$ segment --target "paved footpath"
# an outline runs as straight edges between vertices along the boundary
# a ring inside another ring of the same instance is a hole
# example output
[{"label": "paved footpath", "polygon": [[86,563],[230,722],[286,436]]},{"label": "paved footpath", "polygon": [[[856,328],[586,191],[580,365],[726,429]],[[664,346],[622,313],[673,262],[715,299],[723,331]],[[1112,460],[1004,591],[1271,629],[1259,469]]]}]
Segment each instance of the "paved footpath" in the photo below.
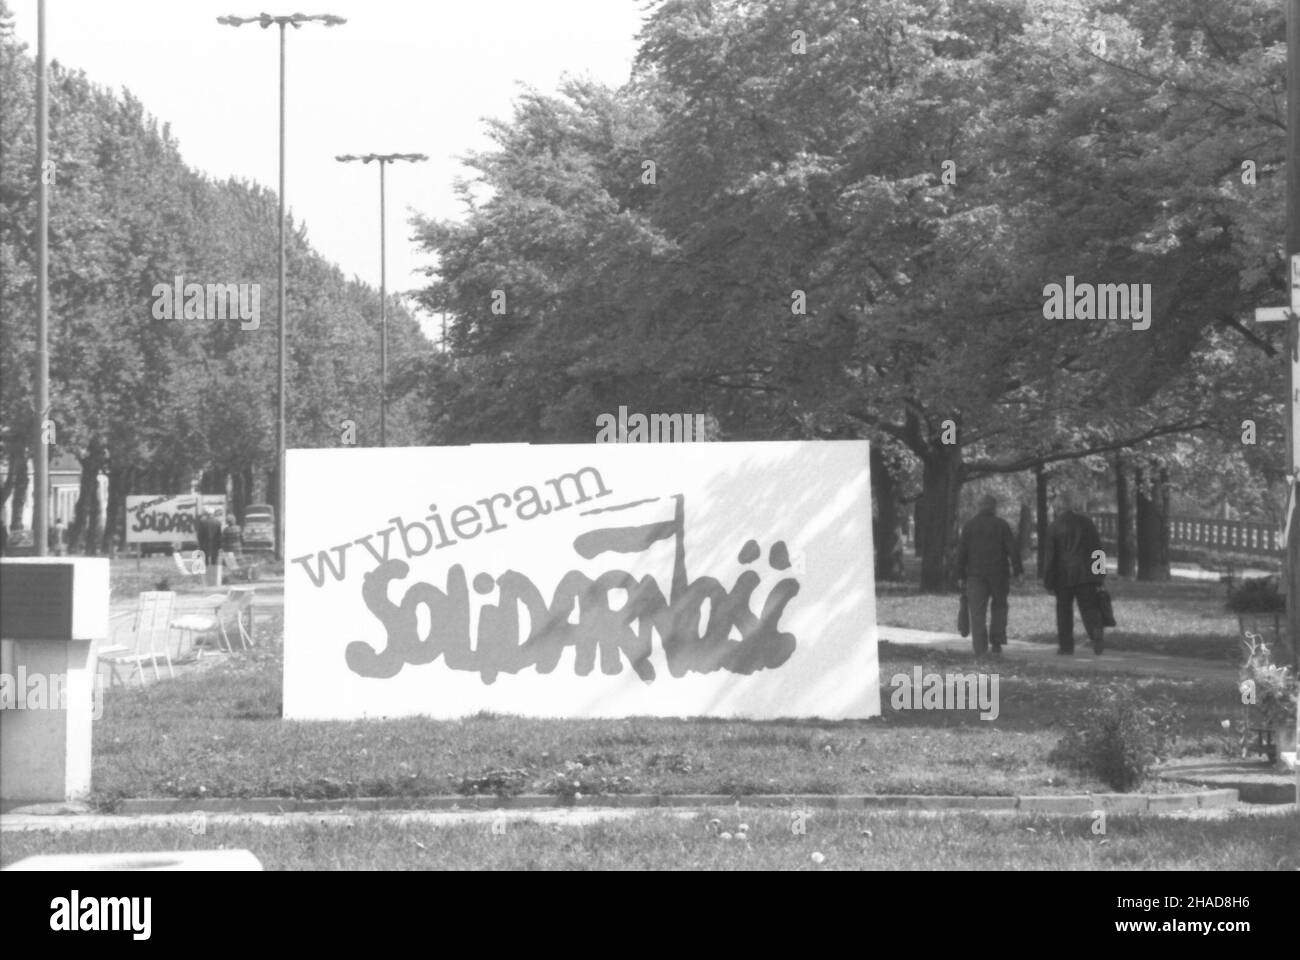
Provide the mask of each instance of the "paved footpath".
[{"label": "paved footpath", "polygon": [[[1055,644],[1035,643],[1009,638],[1003,649],[1004,661],[1036,662],[1063,669],[1090,671],[1121,671],[1179,679],[1204,679],[1237,681],[1237,668],[1233,663],[1142,652],[1106,650],[1101,656],[1094,656],[1086,642],[1077,645],[1075,656],[1059,656]],[[969,655],[974,663],[972,641],[955,633],[944,633],[881,625],[878,629],[879,640],[899,644],[932,647]],[[983,660],[981,664],[994,664],[999,661]]]},{"label": "paved footpath", "polygon": [[[774,808],[721,803],[697,808],[664,808],[592,807],[530,810],[423,810],[331,811],[272,813],[187,813],[128,816],[95,814],[63,815],[6,814],[0,818],[0,833],[43,831],[65,833],[143,828],[183,827],[195,833],[209,833],[217,828],[243,825],[285,827],[310,824],[341,825],[378,820],[392,825],[421,824],[444,826],[471,823],[527,822],[572,827],[613,820],[626,820],[644,816],[662,816],[688,821],[701,817],[706,809],[714,813],[723,810],[753,818],[772,814]],[[1139,815],[1176,819],[1227,819],[1238,817],[1285,816],[1295,815],[1295,805],[1226,803],[1222,805],[1159,809],[1154,807]],[[861,809],[854,813],[882,818],[949,817],[975,814],[982,816],[1092,816],[1092,808],[1064,813],[1007,809],[965,809],[957,807]],[[835,812],[811,810],[811,816]]]},{"label": "paved footpath", "polygon": [[[7,814],[0,817],[0,833],[43,831],[66,833],[141,828],[184,827],[196,833],[208,833],[216,827],[246,825],[281,827],[310,824],[343,825],[374,818],[395,825],[414,823],[448,826],[464,823],[529,822],[567,826],[580,826],[607,820],[630,819],[648,811],[628,808],[582,808],[529,811],[448,811],[444,810],[384,811],[324,811],[309,813],[249,813],[235,814],[213,813],[162,814],[131,816],[91,814],[60,815]],[[663,812],[682,819],[691,819],[699,814],[695,811],[672,810]]]},{"label": "paved footpath", "polygon": [[[1092,671],[1112,670],[1182,679],[1214,679],[1237,680],[1237,668],[1233,663],[1151,653],[1107,650],[1101,657],[1094,656],[1084,639],[1076,645],[1075,656],[1057,656],[1055,645],[1035,643],[1009,638],[1004,650],[1004,659],[1046,663],[1058,668]],[[973,658],[972,641],[955,633],[943,633],[880,625],[878,629],[879,639],[898,644],[929,646],[969,655]],[[1170,572],[1175,579],[1218,581],[1222,574],[1187,564],[1174,564]],[[1238,577],[1260,577],[1270,575],[1270,571],[1249,569],[1237,570]],[[1118,568],[1112,559],[1108,565],[1112,573]]]}]

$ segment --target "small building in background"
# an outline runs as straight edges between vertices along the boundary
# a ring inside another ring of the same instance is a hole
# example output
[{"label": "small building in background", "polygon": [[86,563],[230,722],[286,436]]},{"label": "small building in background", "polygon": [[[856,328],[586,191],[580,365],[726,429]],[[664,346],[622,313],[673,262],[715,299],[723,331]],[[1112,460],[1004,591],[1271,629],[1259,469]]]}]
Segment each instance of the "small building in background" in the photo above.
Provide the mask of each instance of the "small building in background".
[{"label": "small building in background", "polygon": [[[49,518],[51,524],[61,521],[70,528],[73,522],[81,485],[81,466],[77,459],[69,453],[60,451],[51,455],[48,473],[50,499]],[[6,527],[12,532],[19,528],[30,531],[32,527],[34,508],[34,464],[29,459],[28,466],[29,485],[22,509],[21,525],[14,522],[17,518],[13,517],[13,490],[0,506]],[[98,479],[101,530],[106,520],[109,484],[107,476],[101,473]],[[0,485],[7,483],[8,462],[0,462]]]}]

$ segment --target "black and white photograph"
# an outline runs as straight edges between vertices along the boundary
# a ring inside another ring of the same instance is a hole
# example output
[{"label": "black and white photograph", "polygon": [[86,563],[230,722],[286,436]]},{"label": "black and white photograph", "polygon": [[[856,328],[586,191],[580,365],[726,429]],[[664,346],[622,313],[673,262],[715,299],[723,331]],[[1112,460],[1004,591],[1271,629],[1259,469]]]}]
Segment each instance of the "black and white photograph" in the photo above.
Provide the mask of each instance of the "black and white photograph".
[{"label": "black and white photograph", "polygon": [[158,871],[194,872],[197,893],[275,923],[275,899],[332,874],[339,896],[404,897],[398,872],[886,872],[897,880],[878,907],[925,924],[924,895],[999,929],[1015,910],[1052,927],[1068,906],[1077,943],[1244,946],[1255,936],[1294,938],[1294,894],[1262,875],[1300,871],[1297,675],[1300,619],[1300,0],[328,0],[303,12],[209,0],[0,0],[0,867],[21,902],[4,923],[39,937],[196,944],[192,900]]}]

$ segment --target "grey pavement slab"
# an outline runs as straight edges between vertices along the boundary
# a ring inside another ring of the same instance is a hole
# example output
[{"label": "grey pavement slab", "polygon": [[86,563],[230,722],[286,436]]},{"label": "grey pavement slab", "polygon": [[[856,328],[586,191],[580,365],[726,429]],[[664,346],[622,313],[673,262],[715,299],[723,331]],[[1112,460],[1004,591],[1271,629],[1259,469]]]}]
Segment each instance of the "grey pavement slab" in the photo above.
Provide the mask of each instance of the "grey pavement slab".
[{"label": "grey pavement slab", "polygon": [[1288,770],[1282,770],[1262,759],[1230,759],[1209,758],[1182,761],[1168,765],[1157,772],[1160,779],[1172,782],[1215,788],[1235,789],[1242,801],[1260,804],[1294,804],[1296,799],[1296,772]]},{"label": "grey pavement slab", "polygon": [[[1094,655],[1085,643],[1078,645],[1074,656],[1058,656],[1055,645],[1035,643],[1009,638],[1003,649],[1004,660],[1038,662],[1069,670],[1116,670],[1150,675],[1196,679],[1223,679],[1236,682],[1238,669],[1231,663],[1149,653],[1107,650],[1100,656]],[[928,646],[973,655],[972,641],[955,633],[943,633],[882,625],[877,628],[879,640],[905,645]],[[992,665],[998,661],[981,661]]]},{"label": "grey pavement slab", "polygon": [[25,807],[10,805],[0,817],[0,832],[119,829],[136,825],[184,825],[201,831],[213,823],[287,824],[375,816],[431,822],[462,822],[486,819],[536,819],[546,822],[586,822],[584,814],[599,819],[630,816],[648,811],[675,810],[685,817],[704,809],[785,809],[890,812],[942,811],[976,813],[1001,812],[1055,816],[1091,815],[1097,809],[1117,813],[1161,813],[1233,806],[1237,801],[1236,791],[1222,788],[1169,794],[1103,794],[982,797],[923,795],[784,795],[737,797],[718,795],[634,795],[619,798],[589,797],[586,803],[572,804],[550,795],[522,796],[500,800],[490,797],[451,797],[358,799],[353,801],[233,800],[190,801],[165,799],[125,801],[123,814],[103,814],[52,804]]}]

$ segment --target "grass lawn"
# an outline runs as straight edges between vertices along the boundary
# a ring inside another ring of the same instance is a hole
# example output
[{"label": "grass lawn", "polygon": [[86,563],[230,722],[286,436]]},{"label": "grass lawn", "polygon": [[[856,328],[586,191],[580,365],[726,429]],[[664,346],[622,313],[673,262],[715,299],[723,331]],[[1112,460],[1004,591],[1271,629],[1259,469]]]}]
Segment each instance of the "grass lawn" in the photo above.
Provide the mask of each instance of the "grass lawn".
[{"label": "grass lawn", "polygon": [[[1112,577],[1106,582],[1113,599],[1118,626],[1105,631],[1108,649],[1177,655],[1216,660],[1241,661],[1241,633],[1236,615],[1225,612],[1226,586],[1212,581],[1176,580],[1158,583],[1127,581]],[[911,571],[906,582],[877,583],[877,620],[879,624],[955,633],[958,596],[921,595]],[[1008,633],[1012,638],[1056,645],[1055,600],[1040,584],[1028,582],[1011,590]],[[1086,647],[1086,637],[1076,611],[1075,644]]]},{"label": "grass lawn", "polygon": [[[1104,837],[1092,834],[1092,818],[1003,817],[961,814],[930,816],[817,810],[809,814],[799,835],[791,811],[725,810],[682,818],[658,810],[578,827],[510,820],[495,832],[487,821],[449,825],[392,821],[365,815],[280,826],[217,823],[198,836],[185,826],[149,827],[68,833],[6,833],[0,865],[37,853],[104,852],[233,848],[251,850],[268,870],[456,869],[743,870],[885,869],[1050,870],[1294,870],[1300,867],[1300,816],[1289,814],[1204,820],[1110,816]],[[750,827],[746,840],[724,840],[705,829],[708,819],[720,817],[723,830],[734,831],[742,815]],[[814,851],[825,857],[820,865],[813,862]]]},{"label": "grass lawn", "polygon": [[[456,722],[415,718],[338,722],[284,722],[281,715],[281,661],[279,644],[265,642],[282,634],[282,610],[272,609],[259,616],[258,635],[264,642],[250,654],[168,682],[107,690],[104,716],[94,727],[93,782],[96,798],[107,807],[122,797],[265,797],[330,798],[445,794],[772,793],[899,793],[997,795],[1109,791],[1103,783],[1054,766],[1045,759],[1094,686],[1103,681],[1136,685],[1148,702],[1167,698],[1185,713],[1176,753],[1186,756],[1225,755],[1236,748],[1220,721],[1236,717],[1237,692],[1231,681],[1143,679],[1129,674],[1084,673],[1010,661],[1000,663],[1000,715],[993,721],[980,720],[977,712],[894,711],[889,678],[920,665],[928,672],[972,672],[966,655],[881,644],[882,717],[866,721],[755,721],[696,719],[543,720],[484,714]],[[1145,789],[1179,789],[1154,782]]]}]

